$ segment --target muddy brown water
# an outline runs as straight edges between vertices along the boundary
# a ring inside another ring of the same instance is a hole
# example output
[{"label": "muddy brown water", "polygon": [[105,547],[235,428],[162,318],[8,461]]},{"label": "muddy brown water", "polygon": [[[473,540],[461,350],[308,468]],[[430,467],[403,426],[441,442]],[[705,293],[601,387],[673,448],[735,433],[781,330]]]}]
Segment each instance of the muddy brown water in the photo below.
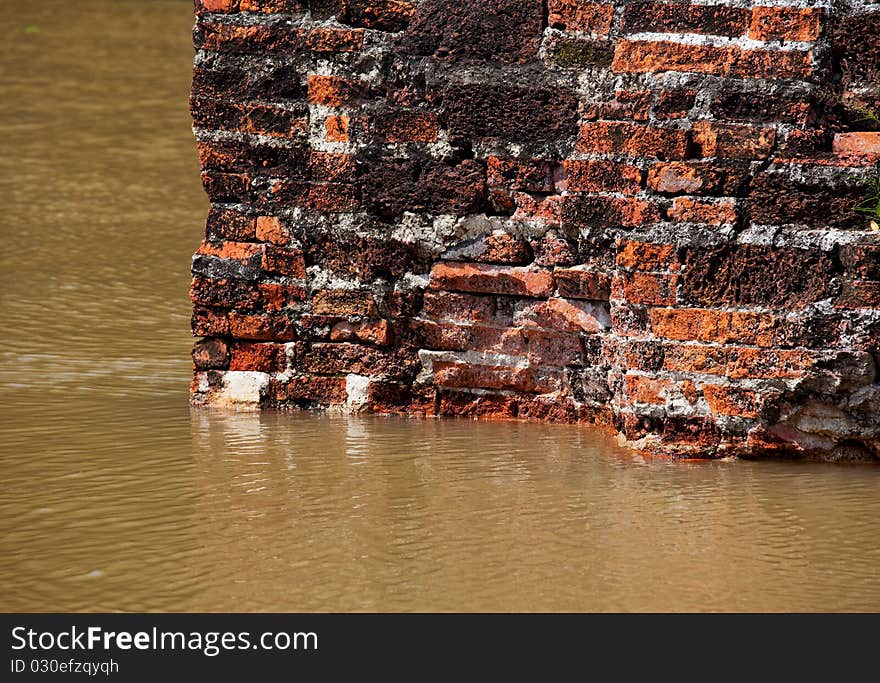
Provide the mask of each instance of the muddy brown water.
[{"label": "muddy brown water", "polygon": [[605,436],[583,427],[291,414],[192,413],[186,403],[190,368],[188,268],[206,213],[187,110],[191,55],[191,2],[84,0],[14,4],[0,15],[2,79],[0,307],[3,323],[0,371],[0,610],[290,610],[880,610],[880,468],[810,464],[646,460],[620,449]]}]

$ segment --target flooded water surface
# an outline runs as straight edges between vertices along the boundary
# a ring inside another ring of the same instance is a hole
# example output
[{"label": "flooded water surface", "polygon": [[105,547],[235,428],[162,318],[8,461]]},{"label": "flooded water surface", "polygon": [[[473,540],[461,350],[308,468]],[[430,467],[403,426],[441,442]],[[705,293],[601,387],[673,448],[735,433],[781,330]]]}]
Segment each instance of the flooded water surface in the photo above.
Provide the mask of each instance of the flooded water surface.
[{"label": "flooded water surface", "polygon": [[207,203],[201,189],[187,106],[192,53],[190,0],[55,0],[15,4],[2,14],[0,125],[4,141],[0,162],[1,197],[0,303],[3,325],[0,368],[0,610],[321,611],[380,610],[880,610],[880,470],[872,467],[785,463],[692,463],[642,459],[616,447],[607,437],[582,427],[369,417],[191,412],[186,401],[189,378],[189,260],[200,239]]}]

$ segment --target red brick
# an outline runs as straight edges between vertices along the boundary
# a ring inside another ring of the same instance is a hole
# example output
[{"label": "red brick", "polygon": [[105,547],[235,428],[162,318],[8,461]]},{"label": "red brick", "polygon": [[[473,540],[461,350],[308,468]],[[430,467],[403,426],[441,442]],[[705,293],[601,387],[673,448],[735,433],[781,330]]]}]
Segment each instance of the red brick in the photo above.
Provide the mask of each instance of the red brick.
[{"label": "red brick", "polygon": [[686,380],[682,382],[676,382],[666,379],[661,379],[639,375],[627,374],[625,378],[626,391],[631,401],[638,403],[665,404],[667,394],[673,390],[681,393],[693,403],[696,399],[696,389],[692,381]]},{"label": "red brick", "polygon": [[674,129],[665,129],[631,123],[599,121],[586,123],[581,128],[577,146],[578,150],[585,153],[606,154],[621,154],[654,158],[661,156],[667,159],[683,159],[688,153],[688,136],[686,131]]},{"label": "red brick", "polygon": [[622,271],[613,279],[611,296],[615,299],[621,299],[635,304],[656,305],[674,305],[676,301],[676,289],[678,282],[678,275],[641,272],[630,272]]},{"label": "red brick", "polygon": [[457,262],[441,262],[434,265],[431,272],[429,286],[433,289],[457,290],[466,292],[511,294],[534,297],[545,297],[553,291],[553,275],[548,271],[538,271],[520,267],[498,266]]},{"label": "red brick", "polygon": [[654,191],[669,194],[712,194],[719,190],[724,180],[724,176],[721,170],[709,164],[698,162],[665,162],[655,164],[648,170],[647,183],[648,187]]},{"label": "red brick", "polygon": [[405,28],[415,11],[415,3],[396,0],[344,0],[338,17],[339,21],[350,25],[379,30],[396,32]]},{"label": "red brick", "polygon": [[360,315],[370,317],[378,317],[378,309],[372,293],[367,291],[351,290],[343,290],[321,290],[315,293],[312,300],[313,313],[317,315],[328,315],[339,316]]},{"label": "red brick", "polygon": [[330,341],[343,341],[358,340],[382,346],[390,346],[394,340],[393,330],[387,319],[378,321],[340,322],[335,324],[330,333]]},{"label": "red brick", "polygon": [[539,421],[553,423],[570,423],[586,419],[586,412],[578,407],[570,397],[556,393],[527,397],[519,397],[518,402],[517,418],[521,420]]},{"label": "red brick", "polygon": [[692,131],[694,143],[700,147],[702,156],[741,159],[764,159],[768,157],[775,142],[775,130],[771,128],[761,128],[744,125],[724,124],[707,121],[697,121],[693,126]]},{"label": "red brick", "polygon": [[583,227],[617,225],[627,227],[640,227],[660,220],[661,216],[657,205],[654,201],[633,197],[625,197],[586,195],[568,195],[564,197],[563,214],[570,226]]},{"label": "red brick", "polygon": [[493,366],[443,362],[435,361],[433,364],[435,385],[446,388],[476,388],[510,390],[532,393],[548,393],[560,389],[562,384],[562,375],[561,371],[523,367]]},{"label": "red brick", "polygon": [[867,279],[880,280],[880,242],[874,244],[866,243],[851,243],[840,246],[840,260],[848,274],[859,279]]},{"label": "red brick", "polygon": [[304,0],[240,0],[241,10],[246,11],[269,13],[288,13],[302,10],[305,6]]},{"label": "red brick", "polygon": [[354,104],[364,97],[368,86],[358,81],[333,76],[313,75],[308,76],[308,102],[315,104],[319,104],[332,107],[336,107]]},{"label": "red brick", "polygon": [[240,241],[246,241],[256,239],[255,232],[256,223],[254,218],[234,210],[223,210],[212,208],[209,213],[206,223],[205,232],[206,240],[214,242],[221,240]]},{"label": "red brick", "polygon": [[713,201],[697,199],[689,197],[676,197],[667,214],[670,220],[681,222],[703,223],[713,225],[735,224],[738,220],[736,200],[726,198]]},{"label": "red brick", "polygon": [[802,42],[814,41],[818,38],[821,26],[823,10],[815,8],[802,9],[791,7],[762,7],[753,7],[749,35],[749,39],[764,41],[776,40]]},{"label": "red brick", "polygon": [[475,260],[487,263],[492,263],[514,265],[526,265],[532,260],[531,248],[526,241],[502,231],[496,231],[486,236],[483,240],[484,250]]},{"label": "red brick", "polygon": [[610,33],[614,10],[614,4],[590,2],[582,0],[548,0],[548,24],[552,27],[575,31],[587,32],[604,37]]},{"label": "red brick", "polygon": [[731,386],[722,385],[706,384],[702,389],[711,411],[715,414],[729,415],[747,418],[755,418],[759,416],[761,400],[759,396],[755,391]]},{"label": "red brick", "polygon": [[343,342],[341,343],[312,343],[310,349],[297,358],[297,364],[303,371],[325,374],[347,374],[351,373],[369,376],[388,375],[392,379],[404,370],[399,358],[391,351],[361,344]]},{"label": "red brick", "polygon": [[256,219],[256,239],[278,245],[287,245],[291,240],[291,236],[287,228],[279,218],[270,216],[261,216]]},{"label": "red brick", "polygon": [[308,119],[289,110],[278,107],[263,105],[250,105],[246,111],[246,130],[250,133],[275,137],[288,138],[298,134],[306,133],[308,129]]},{"label": "red brick", "polygon": [[633,91],[617,90],[613,100],[598,102],[590,102],[585,105],[583,116],[584,120],[608,119],[615,120],[628,119],[636,121],[647,121],[650,117],[650,112],[654,95],[652,91],[644,90]]},{"label": "red brick", "polygon": [[558,293],[561,297],[608,301],[609,296],[611,280],[608,274],[578,269],[563,269],[557,268],[554,272],[554,276]]},{"label": "red brick", "polygon": [[262,260],[262,269],[267,272],[295,278],[304,278],[306,274],[304,257],[301,250],[280,247],[272,245],[266,245]]},{"label": "red brick", "polygon": [[676,271],[680,269],[680,263],[674,246],[669,244],[661,244],[629,240],[623,240],[618,243],[616,261],[618,267],[632,270],[655,271]]},{"label": "red brick", "polygon": [[616,72],[635,73],[657,73],[669,71],[698,73],[722,76],[726,75],[734,58],[734,53],[740,50],[734,46],[719,47],[708,45],[692,45],[668,41],[636,41],[621,39],[616,43],[612,70]]},{"label": "red brick", "polygon": [[288,307],[297,302],[305,300],[306,296],[306,292],[304,288],[296,285],[280,284],[276,283],[260,283],[258,286],[262,307],[267,311],[277,311]]},{"label": "red brick", "polygon": [[309,33],[306,39],[306,43],[314,52],[352,52],[360,50],[363,44],[364,29],[350,29],[316,28]]},{"label": "red brick", "polygon": [[580,301],[561,298],[551,297],[547,302],[547,309],[551,322],[551,328],[567,331],[581,331],[591,333],[601,332],[605,329],[605,325],[596,315],[597,309],[594,305]]},{"label": "red brick", "polygon": [[563,196],[553,195],[536,199],[533,195],[520,192],[515,194],[514,199],[517,208],[512,217],[515,220],[538,221],[548,225],[555,226],[560,224]]},{"label": "red brick", "polygon": [[231,351],[229,369],[235,371],[253,371],[271,373],[283,371],[287,364],[284,345],[271,343],[234,342],[231,347]]},{"label": "red brick", "polygon": [[430,321],[422,321],[417,325],[425,348],[436,350],[465,351],[470,350],[524,356],[527,352],[526,340],[518,328],[477,325],[460,325],[452,323],[438,323]]},{"label": "red brick", "polygon": [[281,313],[260,314],[262,315],[233,312],[229,314],[229,331],[232,336],[241,339],[264,341],[278,341],[282,342],[295,341],[297,336],[296,331],[289,316]]},{"label": "red brick", "polygon": [[294,53],[302,46],[304,31],[287,27],[258,25],[242,26],[231,24],[221,24],[210,22],[202,22],[197,25],[196,44],[200,49],[221,51],[234,53],[255,54],[265,53],[276,54]]},{"label": "red brick", "polygon": [[569,160],[564,162],[566,185],[569,192],[598,192],[613,191],[628,194],[637,194],[641,189],[641,170],[634,165],[602,160]]}]

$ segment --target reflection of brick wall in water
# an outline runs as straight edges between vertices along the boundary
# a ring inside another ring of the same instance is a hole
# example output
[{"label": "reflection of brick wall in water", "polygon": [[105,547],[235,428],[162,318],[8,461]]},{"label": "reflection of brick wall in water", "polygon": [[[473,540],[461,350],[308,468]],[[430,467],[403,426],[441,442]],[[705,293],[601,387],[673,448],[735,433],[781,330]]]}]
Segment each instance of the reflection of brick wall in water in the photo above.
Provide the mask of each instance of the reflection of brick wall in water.
[{"label": "reflection of brick wall in water", "polygon": [[880,9],[860,4],[778,0],[778,6],[560,0],[421,0],[199,0],[192,107],[205,187],[212,203],[204,241],[193,261],[195,357],[194,404],[339,408],[390,413],[591,422],[612,428],[636,448],[699,456],[800,454],[825,457],[880,457],[880,233],[851,208],[869,195],[880,161],[880,77]]}]

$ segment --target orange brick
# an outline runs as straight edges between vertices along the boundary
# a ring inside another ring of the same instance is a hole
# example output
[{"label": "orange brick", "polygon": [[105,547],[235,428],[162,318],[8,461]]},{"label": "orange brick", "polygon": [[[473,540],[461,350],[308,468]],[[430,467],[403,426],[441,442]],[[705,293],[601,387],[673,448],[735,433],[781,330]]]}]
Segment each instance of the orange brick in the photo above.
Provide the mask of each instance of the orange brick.
[{"label": "orange brick", "polygon": [[298,376],[290,379],[288,383],[283,387],[283,397],[295,401],[299,400],[314,401],[321,404],[343,404],[347,401],[346,377]]},{"label": "orange brick", "polygon": [[583,0],[549,0],[547,5],[549,13],[548,18],[548,24],[553,27],[574,31],[588,32],[601,36],[607,36],[610,32],[614,9],[614,4],[587,2]]},{"label": "orange brick", "polygon": [[306,296],[306,292],[304,288],[296,285],[280,284],[276,283],[260,283],[258,287],[263,308],[267,311],[278,311],[291,305],[296,302],[303,301]]},{"label": "orange brick", "polygon": [[349,120],[349,116],[331,116],[327,118],[325,126],[325,140],[331,142],[347,142],[349,139],[348,134]]},{"label": "orange brick", "polygon": [[688,140],[687,131],[675,129],[666,129],[625,122],[598,121],[585,123],[581,128],[577,145],[578,150],[585,153],[608,154],[612,153],[655,158],[660,154],[669,159],[682,159],[687,155]]},{"label": "orange brick", "polygon": [[733,224],[737,223],[738,219],[736,200],[728,198],[719,199],[714,201],[697,199],[690,197],[676,197],[668,212],[668,216],[672,221],[682,222],[701,223],[713,225]]},{"label": "orange brick", "polygon": [[261,254],[264,247],[260,244],[245,242],[224,241],[217,243],[203,241],[200,245],[197,253],[204,255],[214,256],[220,258],[235,259],[239,260],[248,259]]},{"label": "orange brick", "polygon": [[319,104],[332,107],[336,107],[355,103],[366,94],[367,85],[358,81],[333,76],[313,75],[308,76],[308,101],[313,104]]},{"label": "orange brick", "polygon": [[452,388],[477,388],[511,390],[533,393],[549,393],[560,389],[562,385],[562,371],[543,370],[539,371],[530,367],[489,366],[435,361],[433,365],[434,375],[434,382],[437,386]]},{"label": "orange brick", "polygon": [[275,343],[234,342],[231,347],[229,370],[237,371],[252,371],[272,373],[283,371],[287,364],[284,345]]},{"label": "orange brick", "polygon": [[662,271],[667,270],[676,271],[680,269],[680,264],[678,260],[675,247],[669,244],[660,244],[630,240],[618,241],[616,262],[618,267],[631,270],[654,271]]},{"label": "orange brick", "polygon": [[698,73],[716,75],[725,75],[729,69],[735,54],[739,49],[735,47],[719,47],[707,45],[692,45],[668,41],[635,41],[622,39],[617,42],[611,67],[612,71],[630,73],[656,73],[668,71]]},{"label": "orange brick", "polygon": [[753,7],[749,35],[750,39],[764,41],[778,40],[787,41],[798,41],[803,42],[816,40],[819,35],[823,10],[814,8],[801,9],[792,7],[762,7]]},{"label": "orange brick", "polygon": [[727,367],[727,350],[722,347],[686,344],[669,344],[664,346],[663,369],[675,372],[693,372],[718,375],[724,375]]},{"label": "orange brick", "polygon": [[630,303],[659,306],[674,305],[676,301],[676,289],[678,282],[678,275],[640,272],[629,272],[623,271],[613,279],[611,297],[616,300],[624,300]]},{"label": "orange brick", "polygon": [[706,384],[702,389],[711,411],[715,414],[728,415],[749,418],[757,418],[759,414],[761,401],[759,396],[755,391],[731,386]]},{"label": "orange brick", "polygon": [[716,311],[707,309],[691,309],[655,308],[649,311],[651,328],[656,337],[685,341],[705,341],[721,343],[734,343],[752,344],[764,347],[771,346],[774,320],[771,315],[757,313]]},{"label": "orange brick", "polygon": [[196,0],[196,11],[223,13],[237,12],[239,8],[239,0]]},{"label": "orange brick", "polygon": [[289,243],[291,239],[291,235],[279,218],[270,216],[261,216],[256,219],[256,238],[261,241],[268,242],[279,245],[284,245]]},{"label": "orange brick", "polygon": [[880,132],[855,132],[851,133],[836,133],[833,142],[833,150],[836,155],[872,161],[880,160]]},{"label": "orange brick", "polygon": [[638,403],[665,404],[665,391],[673,384],[668,380],[657,379],[638,375],[626,375],[625,379],[626,387],[626,391],[631,401]]}]

